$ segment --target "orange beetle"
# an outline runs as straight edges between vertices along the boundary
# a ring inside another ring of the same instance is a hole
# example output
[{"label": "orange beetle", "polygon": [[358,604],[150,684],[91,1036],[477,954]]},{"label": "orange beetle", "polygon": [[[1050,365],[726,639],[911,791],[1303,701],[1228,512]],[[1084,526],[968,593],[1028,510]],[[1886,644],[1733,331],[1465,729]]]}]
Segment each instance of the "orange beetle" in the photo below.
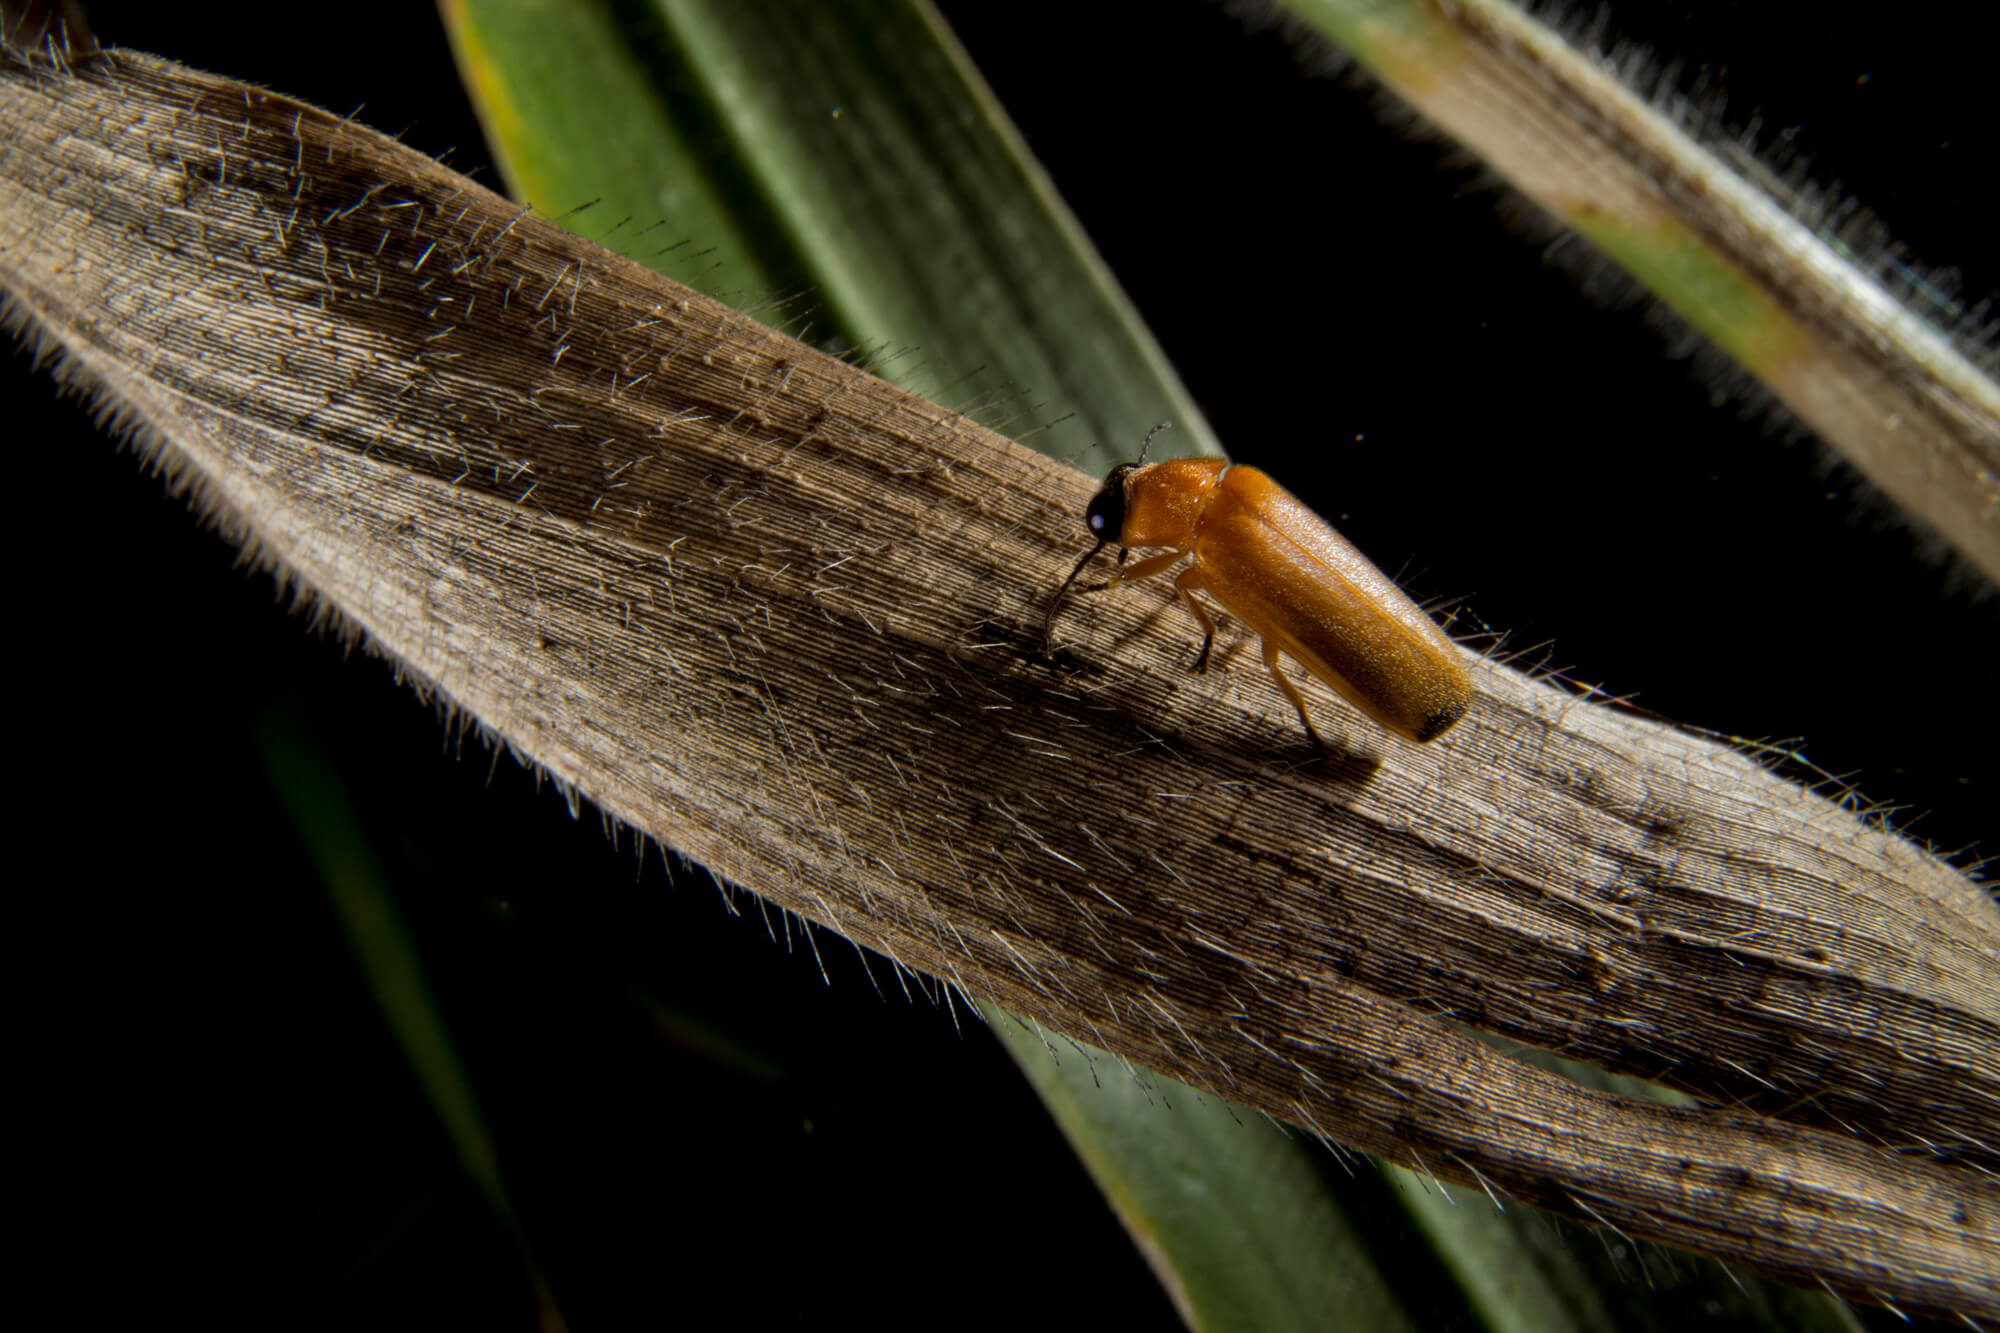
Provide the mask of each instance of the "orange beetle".
[{"label": "orange beetle", "polygon": [[1115,466],[1086,510],[1086,522],[1097,540],[1059,589],[1045,622],[1045,639],[1065,591],[1104,546],[1173,548],[1130,565],[1093,591],[1162,574],[1191,554],[1192,562],[1174,581],[1182,600],[1205,634],[1194,669],[1205,670],[1217,630],[1193,595],[1202,589],[1261,635],[1264,664],[1297,709],[1308,734],[1324,749],[1299,689],[1280,669],[1279,653],[1287,654],[1383,727],[1414,742],[1432,741],[1467,712],[1475,689],[1453,642],[1401,590],[1317,515],[1257,469],[1213,459],[1172,460],[1146,466],[1145,455],[1164,422],[1148,434],[1137,463]]}]

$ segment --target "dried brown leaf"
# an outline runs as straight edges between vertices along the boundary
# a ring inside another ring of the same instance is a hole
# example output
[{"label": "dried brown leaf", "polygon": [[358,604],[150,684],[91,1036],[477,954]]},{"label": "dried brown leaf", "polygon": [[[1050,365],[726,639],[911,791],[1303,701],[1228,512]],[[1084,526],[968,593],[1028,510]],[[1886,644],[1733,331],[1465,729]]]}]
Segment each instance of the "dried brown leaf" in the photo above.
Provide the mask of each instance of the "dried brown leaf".
[{"label": "dried brown leaf", "polygon": [[[1728,749],[1479,660],[1480,705],[1439,743],[1411,747],[1321,707],[1338,759],[1316,759],[1283,699],[1254,668],[1187,675],[1168,591],[1092,601],[1067,616],[1052,656],[1038,635],[1044,602],[1072,554],[1088,479],[570,235],[379,134],[276,95],[123,51],[65,68],[0,61],[0,283],[11,323],[55,344],[240,541],[433,691],[595,804],[771,901],[1048,1026],[1344,1143],[1614,1226],[1908,1309],[2000,1314],[2000,913],[1956,869]],[[1445,1019],[1672,1084],[1704,1100],[1682,1109],[1588,1091],[1485,1046]]]}]

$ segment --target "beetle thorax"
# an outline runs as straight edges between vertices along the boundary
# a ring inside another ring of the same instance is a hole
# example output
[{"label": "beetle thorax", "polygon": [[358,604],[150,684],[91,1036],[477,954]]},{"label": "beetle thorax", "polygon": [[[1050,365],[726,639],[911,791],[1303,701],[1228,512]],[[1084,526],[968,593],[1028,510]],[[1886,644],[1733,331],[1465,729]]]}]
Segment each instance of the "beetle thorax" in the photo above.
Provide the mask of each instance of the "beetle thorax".
[{"label": "beetle thorax", "polygon": [[1185,549],[1193,544],[1196,526],[1227,463],[1216,459],[1185,459],[1160,462],[1134,471],[1125,481],[1127,509],[1119,542],[1128,547],[1164,546]]}]

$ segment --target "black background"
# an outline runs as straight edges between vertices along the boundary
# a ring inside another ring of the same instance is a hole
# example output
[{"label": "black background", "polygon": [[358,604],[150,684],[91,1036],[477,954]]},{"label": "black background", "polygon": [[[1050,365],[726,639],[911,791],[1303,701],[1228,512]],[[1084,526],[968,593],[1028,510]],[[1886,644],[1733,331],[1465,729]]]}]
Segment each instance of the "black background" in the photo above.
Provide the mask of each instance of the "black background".
[{"label": "black background", "polygon": [[[51,512],[16,517],[15,703],[26,798],[12,823],[32,870],[18,872],[16,1101],[28,1105],[45,1243],[91,1270],[69,1293],[83,1310],[119,1292],[200,1312],[216,1324],[526,1323],[532,1305],[512,1244],[468,1184],[363,986],[314,872],[265,781],[252,729],[275,711],[302,719],[347,780],[414,927],[495,1129],[534,1249],[573,1323],[669,1322],[722,1297],[749,1327],[860,1313],[886,1326],[1174,1321],[1163,1296],[996,1043],[872,969],[881,999],[849,945],[821,936],[818,956],[740,897],[738,917],[700,874],[669,877],[507,761],[458,745],[381,663],[314,634],[46,379],[17,354],[0,360],[0,435]],[[1994,600],[1814,445],[1753,409],[1637,310],[1581,294],[1569,255],[1439,147],[1387,130],[1355,83],[1305,74],[1285,42],[1205,4],[1167,3],[1120,23],[1071,3],[947,4],[944,9],[1236,457],[1268,467],[1420,596],[1461,598],[1465,616],[1658,713],[1733,736],[1806,739],[1806,756],[1947,849],[1988,838],[1997,776],[1990,679],[2000,623]],[[1722,82],[1728,122],[1750,121],[1876,210],[1916,257],[1957,266],[1974,296],[1997,289],[1990,211],[1976,202],[1999,166],[1984,42],[1951,30],[1953,6],[1905,6],[1894,31],[1827,29],[1820,5],[1617,4],[1612,28]],[[473,168],[487,158],[431,11],[390,0],[339,6],[332,27],[273,25],[269,6],[92,4],[100,36],[321,102]],[[754,1076],[662,1031],[631,996],[644,990],[780,1071]]]}]

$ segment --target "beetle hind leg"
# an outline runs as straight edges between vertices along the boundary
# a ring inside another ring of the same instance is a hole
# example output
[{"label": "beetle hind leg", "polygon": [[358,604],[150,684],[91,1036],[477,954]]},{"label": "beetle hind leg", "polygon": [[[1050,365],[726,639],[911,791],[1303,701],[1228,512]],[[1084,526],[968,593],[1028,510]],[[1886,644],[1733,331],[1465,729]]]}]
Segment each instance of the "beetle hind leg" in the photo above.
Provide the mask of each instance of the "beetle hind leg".
[{"label": "beetle hind leg", "polygon": [[1297,687],[1282,671],[1279,659],[1279,649],[1272,639],[1265,637],[1262,642],[1263,660],[1273,678],[1295,706],[1305,730],[1323,754],[1331,754],[1327,744],[1310,721],[1303,695]]}]

